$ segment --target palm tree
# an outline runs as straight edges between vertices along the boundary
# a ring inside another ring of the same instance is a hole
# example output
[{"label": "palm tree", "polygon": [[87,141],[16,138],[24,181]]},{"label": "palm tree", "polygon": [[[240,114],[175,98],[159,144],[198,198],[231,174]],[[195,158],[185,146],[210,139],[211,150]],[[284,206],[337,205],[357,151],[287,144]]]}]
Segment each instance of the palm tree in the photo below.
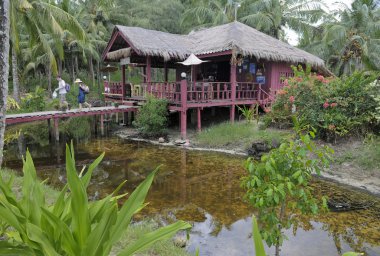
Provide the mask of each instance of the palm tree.
[{"label": "palm tree", "polygon": [[332,21],[321,25],[319,33],[313,35],[309,38],[304,37],[301,41],[301,46],[315,54],[321,56],[332,70],[338,75],[346,74],[350,74],[357,70],[380,70],[380,10],[377,6],[375,0],[357,0],[352,3],[351,8],[346,8],[339,12],[339,17]]},{"label": "palm tree", "polygon": [[199,27],[208,27],[223,24],[234,21],[235,17],[234,15],[235,9],[235,4],[237,4],[237,1],[229,0],[193,0],[189,5],[194,7],[188,9],[183,13],[181,21],[181,25],[186,28],[190,28],[191,29]]},{"label": "palm tree", "polygon": [[8,91],[9,56],[9,29],[10,24],[9,17],[9,0],[0,0],[0,17],[2,17],[0,21],[0,168],[2,163],[3,157],[4,138],[5,124],[5,120]]},{"label": "palm tree", "polygon": [[243,2],[240,14],[241,16],[240,20],[246,24],[255,28],[278,39],[282,38],[284,34],[284,28],[288,27],[298,33],[310,33],[316,30],[316,28],[314,24],[322,20],[326,16],[326,12],[322,9],[323,5],[320,0],[252,0]]},{"label": "palm tree", "polygon": [[[20,31],[28,35],[30,46],[31,49],[36,45],[42,47],[47,57],[46,63],[49,79],[48,78],[49,83],[48,87],[51,91],[51,73],[56,74],[58,73],[56,57],[62,60],[64,57],[63,45],[62,40],[65,31],[69,31],[73,35],[79,40],[86,41],[86,34],[76,19],[71,15],[62,9],[58,7],[49,1],[39,0],[34,1],[26,0],[12,0],[11,25],[12,45],[12,49],[15,49],[15,57],[13,63],[14,69],[16,72],[17,64],[17,54],[19,47],[19,41]],[[15,73],[14,77],[18,75]],[[68,2],[66,0],[62,2]],[[16,91],[18,87],[16,86]]]}]

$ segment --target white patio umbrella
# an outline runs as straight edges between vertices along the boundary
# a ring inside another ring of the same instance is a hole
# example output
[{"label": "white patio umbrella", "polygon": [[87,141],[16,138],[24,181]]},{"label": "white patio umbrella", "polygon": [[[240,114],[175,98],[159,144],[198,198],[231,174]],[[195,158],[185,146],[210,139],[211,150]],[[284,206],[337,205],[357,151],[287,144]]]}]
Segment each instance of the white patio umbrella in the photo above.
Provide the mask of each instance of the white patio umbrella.
[{"label": "white patio umbrella", "polygon": [[[202,60],[197,57],[192,53],[186,60],[182,62],[178,62],[178,63],[188,66],[198,65],[204,62],[209,62],[207,61]],[[191,83],[192,81],[192,77],[193,67],[191,67]]]}]

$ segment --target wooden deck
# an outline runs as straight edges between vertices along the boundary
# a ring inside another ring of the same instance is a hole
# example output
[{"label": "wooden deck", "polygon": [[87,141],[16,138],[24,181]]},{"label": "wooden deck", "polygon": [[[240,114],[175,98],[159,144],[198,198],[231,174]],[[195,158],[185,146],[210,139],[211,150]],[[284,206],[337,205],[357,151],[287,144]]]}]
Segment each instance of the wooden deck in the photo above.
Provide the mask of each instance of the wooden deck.
[{"label": "wooden deck", "polygon": [[87,108],[83,108],[82,110],[77,109],[73,109],[65,111],[50,111],[27,113],[6,115],[6,124],[24,123],[42,120],[58,119],[62,118],[73,117],[100,115],[115,113],[126,112],[133,112],[137,110],[137,107],[127,106],[121,106],[117,107],[92,107],[91,109]]}]

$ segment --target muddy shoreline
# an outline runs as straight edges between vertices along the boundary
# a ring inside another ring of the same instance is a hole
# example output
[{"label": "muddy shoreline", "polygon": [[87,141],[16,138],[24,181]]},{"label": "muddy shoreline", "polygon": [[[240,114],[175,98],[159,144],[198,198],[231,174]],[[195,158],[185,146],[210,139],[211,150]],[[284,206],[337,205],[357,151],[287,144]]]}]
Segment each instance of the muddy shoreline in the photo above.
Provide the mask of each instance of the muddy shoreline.
[{"label": "muddy shoreline", "polygon": [[[380,196],[380,170],[374,171],[363,171],[360,167],[350,163],[344,163],[340,164],[332,163],[331,168],[322,172],[320,176],[315,175],[320,178],[329,180],[334,182],[352,187],[377,196]],[[113,133],[120,138],[135,141],[140,141],[153,144],[154,145],[185,148],[188,150],[207,151],[223,153],[244,157],[243,156],[248,157],[247,150],[243,147],[245,146],[237,147],[214,148],[201,146],[196,143],[195,136],[195,132],[190,132],[188,135],[189,141],[189,145],[179,144],[184,142],[180,140],[180,136],[179,132],[171,131],[165,141],[166,142],[160,142],[157,140],[141,138],[136,130],[132,128],[122,128]],[[333,148],[338,156],[348,147],[352,145],[357,146],[357,143],[347,142],[347,145],[327,145]]]}]

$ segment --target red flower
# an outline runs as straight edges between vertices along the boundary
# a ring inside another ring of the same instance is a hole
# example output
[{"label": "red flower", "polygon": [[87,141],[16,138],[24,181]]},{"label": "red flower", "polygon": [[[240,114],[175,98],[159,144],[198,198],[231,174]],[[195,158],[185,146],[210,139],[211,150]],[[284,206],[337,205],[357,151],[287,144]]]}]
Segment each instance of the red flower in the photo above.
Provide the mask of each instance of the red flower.
[{"label": "red flower", "polygon": [[283,95],[287,94],[287,91],[280,89],[282,90],[278,90],[277,93],[279,95]]},{"label": "red flower", "polygon": [[329,83],[329,80],[325,79],[324,80],[323,78],[322,83],[327,84]]},{"label": "red flower", "polygon": [[328,102],[326,102],[323,104],[323,108],[325,108],[325,109],[329,107],[330,106]]},{"label": "red flower", "polygon": [[331,103],[331,105],[330,105],[332,108],[337,107],[338,104],[336,103]]},{"label": "red flower", "polygon": [[284,86],[288,86],[289,85],[288,80],[289,79],[285,79],[284,82]]},{"label": "red flower", "polygon": [[323,82],[325,80],[323,76],[321,75],[319,75],[315,78],[321,82]]},{"label": "red flower", "polygon": [[289,99],[290,103],[294,103],[295,99],[295,97],[294,96],[290,96]]}]

